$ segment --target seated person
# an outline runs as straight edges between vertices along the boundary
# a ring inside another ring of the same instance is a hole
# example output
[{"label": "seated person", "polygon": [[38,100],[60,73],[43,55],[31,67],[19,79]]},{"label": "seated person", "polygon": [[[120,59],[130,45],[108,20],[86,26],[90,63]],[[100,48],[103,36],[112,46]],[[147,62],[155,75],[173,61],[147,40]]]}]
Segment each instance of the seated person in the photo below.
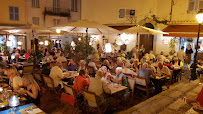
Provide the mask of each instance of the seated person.
[{"label": "seated person", "polygon": [[67,70],[70,71],[77,71],[77,68],[78,66],[71,58],[67,66]]},{"label": "seated person", "polygon": [[94,70],[95,71],[97,71],[96,63],[96,59],[92,59],[91,62],[88,63],[88,66],[92,67]]},{"label": "seated person", "polygon": [[162,62],[159,62],[158,65],[157,70],[157,74],[164,75],[166,75],[170,77],[171,75],[169,68],[166,66],[164,66]]},{"label": "seated person", "polygon": [[110,64],[108,60],[104,60],[102,66],[106,66],[108,70],[111,70],[112,69]]},{"label": "seated person", "polygon": [[146,63],[145,62],[142,66],[142,68],[138,70],[138,76],[146,78],[147,84],[150,85],[151,85],[151,83],[150,78],[154,76],[154,74],[152,70],[148,68],[148,64]]},{"label": "seated person", "polygon": [[18,72],[15,68],[9,68],[11,69],[6,69],[5,73],[8,77],[6,78],[9,79],[9,84],[13,90],[17,90],[18,89],[23,85],[22,82],[22,78],[21,78],[19,73]]},{"label": "seated person", "polygon": [[30,49],[27,50],[29,51],[25,54],[25,58],[28,59],[30,57],[31,53]]},{"label": "seated person", "polygon": [[[99,70],[96,72],[96,74],[95,78],[91,78],[91,81],[89,85],[88,91],[94,92],[97,96],[99,96],[98,100],[101,101],[98,103],[102,104],[105,100],[105,94],[103,93],[107,93],[110,94],[111,92],[111,91],[108,87],[106,83],[107,82],[102,81],[101,79],[103,76],[103,72]],[[96,107],[96,104],[90,101],[88,101],[88,104],[93,107]]]},{"label": "seated person", "polygon": [[5,70],[6,68],[2,65],[0,63],[0,79],[5,80],[6,83],[9,84],[9,80],[7,76],[5,74]]},{"label": "seated person", "polygon": [[78,96],[79,92],[81,94],[84,92],[82,90],[89,86],[90,82],[90,76],[87,75],[86,70],[82,69],[81,71],[80,69],[79,76],[77,76],[74,83],[73,88],[74,91],[76,96]]},{"label": "seated person", "polygon": [[138,74],[138,70],[140,69],[141,65],[139,65],[139,60],[137,59],[136,58],[133,62],[133,66],[134,72]]},{"label": "seated person", "polygon": [[174,61],[173,59],[172,63],[174,67],[173,74],[173,78],[175,82],[178,82],[178,76],[181,71],[181,70],[183,67],[183,62],[176,57],[174,57]]},{"label": "seated person", "polygon": [[179,67],[181,69],[183,66],[183,62],[176,57],[174,57],[174,61],[173,59],[172,63],[174,66],[175,67]]},{"label": "seated person", "polygon": [[67,59],[62,55],[64,54],[60,53],[60,57],[59,55],[56,60],[58,62],[67,62]]},{"label": "seated person", "polygon": [[151,60],[155,60],[155,55],[154,57],[153,51],[150,51],[148,56],[149,56],[150,61]]},{"label": "seated person", "polygon": [[160,54],[162,61],[163,62],[166,58],[164,55],[164,54],[163,50]]},{"label": "seated person", "polygon": [[135,72],[130,69],[131,65],[130,62],[126,62],[125,64],[125,68],[123,69],[123,73],[129,74],[133,75],[131,76],[137,75]]},{"label": "seated person", "polygon": [[49,75],[54,81],[54,86],[56,87],[60,87],[60,85],[59,85],[61,80],[69,77],[69,75],[63,75],[62,67],[63,69],[62,64],[61,62],[56,62],[56,66],[52,67],[51,70],[50,75]]},{"label": "seated person", "polygon": [[128,83],[126,78],[122,72],[123,72],[122,69],[123,71],[122,67],[117,67],[116,70],[116,77],[112,77],[112,79],[115,83],[122,84],[124,86],[129,87]]},{"label": "seated person", "polygon": [[23,76],[23,86],[26,87],[26,90],[22,90],[19,92],[24,93],[26,93],[27,94],[26,99],[27,99],[26,104],[33,103],[37,106],[41,105],[40,104],[40,88],[36,81],[34,79],[32,75],[31,74],[27,74]]},{"label": "seated person", "polygon": [[3,65],[5,69],[7,67],[7,63],[5,61],[4,62],[2,57],[1,56],[0,59],[0,65]]},{"label": "seated person", "polygon": [[45,63],[46,62],[50,62],[54,61],[53,57],[48,53],[50,52],[46,52],[46,56],[44,58]]},{"label": "seated person", "polygon": [[50,63],[47,63],[43,66],[41,74],[43,74],[47,76],[49,76],[51,71],[51,67],[52,67]]},{"label": "seated person", "polygon": [[56,58],[60,57],[61,55],[61,50],[59,49],[58,48],[57,53],[55,53]]},{"label": "seated person", "polygon": [[83,69],[84,70],[86,70],[86,61],[84,60],[80,60],[78,70],[78,72]]},{"label": "seated person", "polygon": [[103,71],[103,75],[104,75],[102,78],[102,80],[107,80],[108,77],[112,75],[108,72],[108,71],[106,67],[107,66],[102,66],[99,70]]},{"label": "seated person", "polygon": [[151,61],[147,61],[146,63],[148,63],[148,68],[152,70],[154,72],[152,73],[156,73],[156,71],[155,67],[151,65]]},{"label": "seated person", "polygon": [[146,56],[142,56],[144,57],[140,60],[141,64],[142,65],[148,61]]},{"label": "seated person", "polygon": [[165,60],[163,65],[168,67],[170,70],[174,70],[174,67],[172,63],[170,65],[170,60],[166,59]]}]

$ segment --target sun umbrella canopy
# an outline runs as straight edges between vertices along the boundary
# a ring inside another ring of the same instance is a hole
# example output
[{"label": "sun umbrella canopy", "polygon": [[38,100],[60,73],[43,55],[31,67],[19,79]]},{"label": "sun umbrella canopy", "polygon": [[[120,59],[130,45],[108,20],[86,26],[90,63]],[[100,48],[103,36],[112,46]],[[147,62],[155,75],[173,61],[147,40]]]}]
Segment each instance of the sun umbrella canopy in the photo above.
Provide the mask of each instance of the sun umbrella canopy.
[{"label": "sun umbrella canopy", "polygon": [[142,26],[137,25],[137,26],[132,27],[127,29],[122,30],[122,32],[132,34],[138,34],[136,33],[143,34],[154,34],[152,35],[159,34],[168,34],[168,33],[161,31],[156,30]]},{"label": "sun umbrella canopy", "polygon": [[[102,24],[100,24],[94,21],[84,20],[79,20],[79,21],[68,24],[55,27],[53,27],[51,28],[58,29],[62,29],[60,30],[70,32],[81,33],[85,33],[87,32],[93,34],[106,34],[115,33],[119,33],[121,32],[117,30]],[[86,31],[87,29],[88,27],[88,31]]]}]

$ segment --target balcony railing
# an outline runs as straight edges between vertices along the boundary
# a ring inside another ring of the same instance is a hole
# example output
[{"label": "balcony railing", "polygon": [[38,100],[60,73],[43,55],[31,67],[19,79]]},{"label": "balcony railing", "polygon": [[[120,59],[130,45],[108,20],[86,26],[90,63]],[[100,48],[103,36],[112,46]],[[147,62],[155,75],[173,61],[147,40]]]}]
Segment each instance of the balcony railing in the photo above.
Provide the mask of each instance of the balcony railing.
[{"label": "balcony railing", "polygon": [[44,15],[53,15],[65,17],[71,17],[70,13],[70,9],[54,8],[52,7],[46,7],[45,10]]}]

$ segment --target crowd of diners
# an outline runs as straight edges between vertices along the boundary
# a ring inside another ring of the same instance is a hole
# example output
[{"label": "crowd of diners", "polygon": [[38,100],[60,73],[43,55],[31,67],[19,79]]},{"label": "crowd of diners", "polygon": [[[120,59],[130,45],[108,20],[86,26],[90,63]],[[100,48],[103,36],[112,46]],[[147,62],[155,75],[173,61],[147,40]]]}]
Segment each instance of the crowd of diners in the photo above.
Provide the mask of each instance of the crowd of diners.
[{"label": "crowd of diners", "polygon": [[[127,59],[125,51],[120,50],[115,54],[110,53],[106,54],[97,52],[87,60],[81,60],[78,62],[74,61],[74,58],[69,58],[65,57],[63,53],[63,49],[53,49],[49,52],[48,49],[39,48],[39,50],[43,56],[41,60],[44,64],[41,70],[41,74],[49,76],[54,80],[54,86],[57,88],[62,88],[60,81],[68,82],[68,85],[71,85],[74,91],[76,96],[78,97],[83,95],[83,89],[86,89],[96,94],[101,102],[101,103],[108,104],[113,101],[108,94],[111,94],[111,89],[107,86],[107,82],[110,81],[113,83],[120,84],[124,86],[129,87],[125,74],[130,74],[133,79],[136,76],[142,77],[146,78],[147,84],[150,87],[154,87],[155,89],[154,93],[157,94],[162,92],[162,87],[165,83],[170,81],[172,83],[178,82],[178,78],[181,74],[184,64],[187,69],[191,61],[191,55],[193,52],[190,45],[187,46],[186,52],[184,52],[184,47],[182,47],[180,51],[178,51],[177,55],[170,53],[167,55],[163,52],[157,55],[154,55],[152,50],[147,54],[143,45],[139,46],[141,47],[135,46],[132,50],[133,57]],[[33,77],[32,74],[26,74],[21,76],[18,69],[11,67],[8,68],[8,64],[13,63],[22,62],[20,55],[26,58],[24,65],[33,65],[33,57],[29,49],[27,52],[14,49],[12,54],[16,57],[5,62],[1,56],[0,59],[0,78],[6,79],[10,89],[17,91],[20,89],[22,93],[26,93],[28,101],[34,103],[39,106],[40,104],[40,97],[41,85],[38,84]],[[63,71],[65,70],[78,72],[80,74],[75,78],[68,78],[71,74],[63,75]],[[129,88],[125,91],[113,96],[113,98],[118,98],[118,99],[126,97],[129,92]],[[202,65],[203,61],[199,59],[198,64],[198,68],[200,68],[200,73],[202,73]],[[67,62],[67,67],[63,67],[62,62]],[[163,76],[160,80],[156,79],[156,76]],[[51,66],[52,61],[56,63],[55,66]],[[93,103],[89,102],[90,107],[94,105]],[[89,69],[94,72],[89,73]],[[21,88],[24,87],[25,89],[21,90]]]}]

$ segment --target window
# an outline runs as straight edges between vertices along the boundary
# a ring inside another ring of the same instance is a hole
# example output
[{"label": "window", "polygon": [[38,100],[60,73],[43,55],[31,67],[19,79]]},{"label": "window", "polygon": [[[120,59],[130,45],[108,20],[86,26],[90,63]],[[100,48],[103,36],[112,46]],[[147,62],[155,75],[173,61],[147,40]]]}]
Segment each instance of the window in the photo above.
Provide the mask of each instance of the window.
[{"label": "window", "polygon": [[54,12],[58,12],[60,8],[60,0],[53,0],[53,4]]},{"label": "window", "polygon": [[39,25],[39,19],[40,21],[39,17],[33,17],[32,20],[34,25]]},{"label": "window", "polygon": [[19,8],[18,7],[10,6],[9,9],[9,16],[10,20],[17,21],[19,21]]},{"label": "window", "polygon": [[56,26],[60,24],[60,19],[53,19],[54,26]]},{"label": "window", "polygon": [[119,9],[119,18],[125,18],[125,9]]},{"label": "window", "polygon": [[32,0],[32,7],[36,7],[39,8],[40,6],[40,1],[38,0]]},{"label": "window", "polygon": [[71,10],[77,12],[78,10],[78,6],[77,8],[78,1],[76,0],[72,0],[72,6]]},{"label": "window", "polygon": [[189,0],[188,9],[187,13],[188,12],[189,13],[196,13],[201,10],[203,10],[203,0]]}]

